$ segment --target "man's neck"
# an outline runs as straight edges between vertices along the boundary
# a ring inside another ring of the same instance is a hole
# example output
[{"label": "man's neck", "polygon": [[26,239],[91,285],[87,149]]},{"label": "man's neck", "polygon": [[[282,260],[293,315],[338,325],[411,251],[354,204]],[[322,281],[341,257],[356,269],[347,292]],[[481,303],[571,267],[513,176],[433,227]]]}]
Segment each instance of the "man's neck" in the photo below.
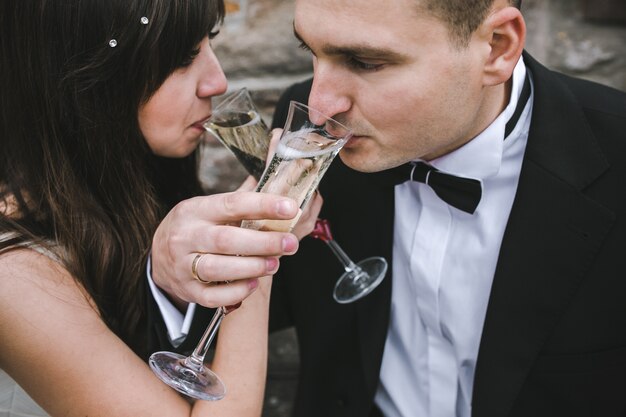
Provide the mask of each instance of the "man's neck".
[{"label": "man's neck", "polygon": [[495,121],[498,116],[502,113],[509,103],[513,84],[513,75],[506,83],[493,86],[485,87],[484,95],[480,105],[480,109],[477,113],[471,128],[467,130],[462,140],[457,141],[444,148],[439,149],[434,153],[427,155],[422,158],[426,161],[433,160],[452,152],[466,144],[476,137]]}]

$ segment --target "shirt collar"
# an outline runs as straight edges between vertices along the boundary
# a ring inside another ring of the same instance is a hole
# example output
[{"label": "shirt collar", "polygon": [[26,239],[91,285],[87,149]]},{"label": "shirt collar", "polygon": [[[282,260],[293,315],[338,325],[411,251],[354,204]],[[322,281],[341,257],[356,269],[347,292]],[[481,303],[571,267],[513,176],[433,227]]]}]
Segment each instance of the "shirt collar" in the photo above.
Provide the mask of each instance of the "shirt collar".
[{"label": "shirt collar", "polygon": [[513,78],[510,102],[500,114],[486,129],[473,139],[461,147],[428,163],[443,171],[460,176],[482,180],[497,175],[502,162],[504,149],[509,146],[515,139],[519,129],[514,129],[510,137],[504,140],[505,125],[515,112],[525,79],[527,70],[521,56],[513,72]]}]

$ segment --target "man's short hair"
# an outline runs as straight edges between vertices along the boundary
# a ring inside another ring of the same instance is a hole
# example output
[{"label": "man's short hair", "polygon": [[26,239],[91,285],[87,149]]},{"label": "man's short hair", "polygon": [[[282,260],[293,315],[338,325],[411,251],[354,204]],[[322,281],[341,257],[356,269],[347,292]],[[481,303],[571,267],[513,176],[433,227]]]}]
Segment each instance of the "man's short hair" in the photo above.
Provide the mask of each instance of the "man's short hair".
[{"label": "man's short hair", "polygon": [[[449,27],[452,42],[459,47],[464,47],[468,45],[471,36],[488,15],[494,0],[418,0],[421,9],[441,20]],[[509,0],[509,4],[520,9],[522,0]]]}]

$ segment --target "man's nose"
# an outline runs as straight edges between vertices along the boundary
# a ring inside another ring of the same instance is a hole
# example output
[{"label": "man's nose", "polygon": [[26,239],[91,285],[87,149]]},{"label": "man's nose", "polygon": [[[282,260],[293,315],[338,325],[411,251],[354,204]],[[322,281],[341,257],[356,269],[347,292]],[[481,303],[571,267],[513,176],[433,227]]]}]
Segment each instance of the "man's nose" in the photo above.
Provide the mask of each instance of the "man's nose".
[{"label": "man's nose", "polygon": [[[338,115],[348,112],[351,106],[350,96],[346,92],[346,86],[341,84],[342,82],[339,74],[334,74],[330,68],[323,68],[317,65],[314,72],[313,82],[309,98],[308,105],[314,109],[327,116],[336,119]],[[314,123],[319,124],[323,124],[323,120],[310,120]],[[316,115],[315,118],[321,119],[321,116]]]}]

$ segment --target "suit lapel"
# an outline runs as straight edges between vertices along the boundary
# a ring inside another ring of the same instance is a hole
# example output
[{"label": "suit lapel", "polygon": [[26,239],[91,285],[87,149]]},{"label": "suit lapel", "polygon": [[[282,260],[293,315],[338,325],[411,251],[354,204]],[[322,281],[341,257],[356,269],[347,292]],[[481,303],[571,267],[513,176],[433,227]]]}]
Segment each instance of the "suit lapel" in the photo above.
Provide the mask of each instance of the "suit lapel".
[{"label": "suit lapel", "polygon": [[[334,237],[351,259],[356,262],[372,256],[382,256],[388,261],[390,266],[380,285],[365,297],[352,303],[340,305],[332,301],[334,311],[356,325],[357,337],[349,348],[352,356],[358,359],[368,396],[372,401],[378,384],[378,379],[389,320],[391,299],[391,271],[394,206],[394,187],[385,177],[385,173],[362,173],[349,168],[337,157],[331,165],[328,172],[321,181],[320,188],[322,196],[329,201],[339,202],[322,208],[321,217],[330,219]],[[334,283],[338,276],[332,275],[329,279]],[[370,403],[363,406],[368,408]]]},{"label": "suit lapel", "polygon": [[392,279],[391,267],[393,238],[394,200],[394,187],[387,185],[379,186],[372,177],[379,174],[371,174],[368,186],[372,192],[367,198],[373,203],[363,209],[369,211],[371,234],[367,239],[374,244],[363,257],[368,256],[382,256],[388,261],[389,267],[385,277],[377,289],[362,299],[355,302],[360,352],[365,381],[370,398],[372,398],[378,385],[379,375],[390,315]]},{"label": "suit lapel", "polygon": [[518,188],[501,247],[483,330],[476,369],[473,399],[473,416],[506,416],[510,411],[534,360],[579,286],[589,266],[614,220],[614,215],[583,194],[584,187],[597,179],[608,167],[606,160],[597,147],[585,120],[585,116],[567,88],[560,80],[526,54],[524,59],[533,76],[535,91],[532,123]]}]

